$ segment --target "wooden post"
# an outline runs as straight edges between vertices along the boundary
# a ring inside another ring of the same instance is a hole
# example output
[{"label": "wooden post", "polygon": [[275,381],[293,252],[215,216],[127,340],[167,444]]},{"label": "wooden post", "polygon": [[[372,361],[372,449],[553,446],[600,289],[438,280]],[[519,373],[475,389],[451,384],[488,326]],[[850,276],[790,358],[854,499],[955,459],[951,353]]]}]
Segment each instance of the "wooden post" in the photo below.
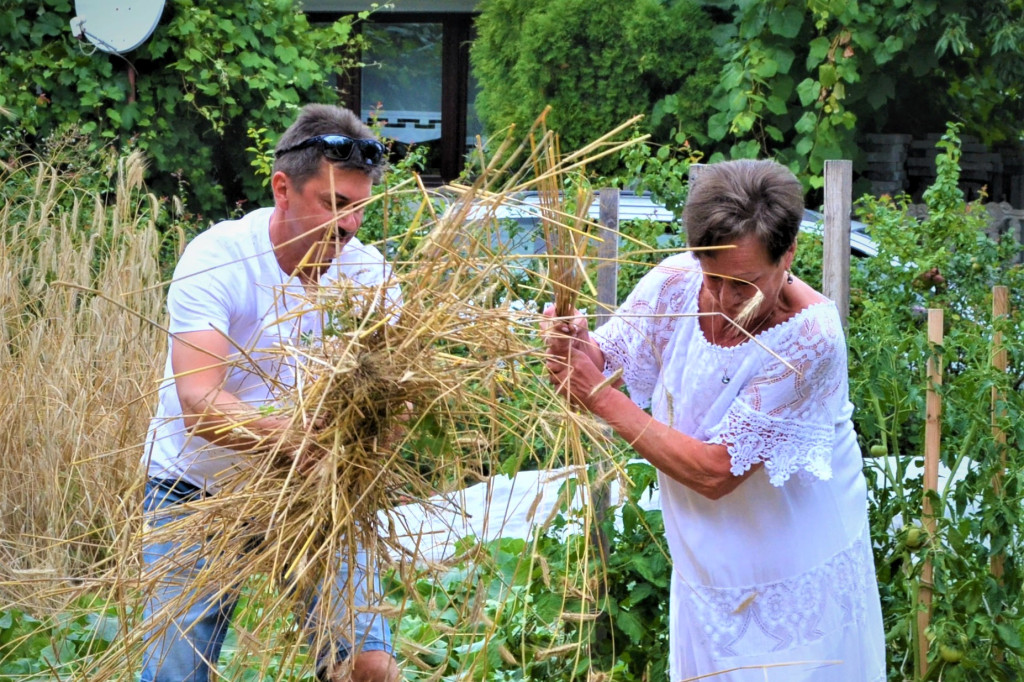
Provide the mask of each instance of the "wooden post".
[{"label": "wooden post", "polygon": [[597,326],[603,325],[617,306],[617,266],[619,235],[619,190],[615,188],[604,188],[599,191],[599,221],[601,225],[599,232],[601,239],[598,248],[599,263],[597,269],[598,303]]},{"label": "wooden post", "polygon": [[[604,188],[599,191],[599,216],[601,241],[598,247],[599,262],[597,275],[598,285],[598,302],[599,310],[596,323],[598,327],[607,321],[617,305],[617,266],[619,233],[618,229],[619,213],[619,190],[615,188]],[[592,541],[599,550],[602,561],[606,561],[610,552],[610,543],[606,534],[601,530],[600,525],[606,518],[610,502],[610,489],[605,479],[607,469],[602,461],[596,465],[596,473],[600,482],[592,490],[596,527],[591,534]]]},{"label": "wooden post", "polygon": [[[996,498],[1002,498],[1002,477],[1006,467],[1006,435],[998,423],[1005,413],[1001,405],[1005,398],[994,385],[991,390],[991,406],[992,436],[1000,455],[1001,466],[991,481]],[[1007,286],[994,286],[992,290],[993,296],[992,318],[994,326],[999,319],[1008,315],[1009,311],[1008,290]],[[1001,331],[994,330],[992,342],[992,366],[996,371],[1005,372],[1007,368],[1007,352],[1003,344]],[[991,557],[991,571],[996,580],[1000,582],[1004,574],[1005,553],[1001,552]]]},{"label": "wooden post", "polygon": [[[923,508],[922,521],[927,539],[933,538],[935,531],[935,516],[930,493],[936,493],[938,486],[938,470],[941,436],[941,397],[937,390],[942,384],[942,365],[939,347],[943,342],[943,309],[928,309],[928,340],[933,349],[927,363],[926,423],[925,428],[923,496]],[[925,631],[929,624],[933,582],[933,566],[930,558],[926,556],[922,569],[919,593],[919,608],[917,622],[917,632],[919,664],[918,669],[922,678],[926,675],[928,644]]]},{"label": "wooden post", "polygon": [[850,216],[852,204],[852,160],[827,160],[825,164],[824,183],[823,294],[835,302],[839,311],[843,326],[846,327],[849,311],[850,233]]}]

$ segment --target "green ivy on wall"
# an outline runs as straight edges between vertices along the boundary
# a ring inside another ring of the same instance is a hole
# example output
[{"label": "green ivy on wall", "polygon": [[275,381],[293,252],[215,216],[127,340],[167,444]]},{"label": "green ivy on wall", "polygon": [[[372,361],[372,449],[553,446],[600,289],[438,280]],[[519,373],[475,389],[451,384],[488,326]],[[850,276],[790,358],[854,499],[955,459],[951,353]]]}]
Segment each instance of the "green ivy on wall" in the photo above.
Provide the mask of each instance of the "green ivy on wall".
[{"label": "green ivy on wall", "polygon": [[[312,26],[292,0],[224,0],[215,4],[189,0],[168,0],[163,16],[150,39],[124,56],[105,53],[71,36],[70,21],[75,13],[72,0],[42,0],[36,4],[16,0],[0,0],[0,109],[9,112],[0,137],[0,155],[9,157],[25,145],[38,145],[63,128],[74,127],[94,145],[135,145],[145,152],[153,168],[148,184],[156,194],[186,196],[193,211],[217,220],[242,203],[265,199],[264,183],[250,169],[257,156],[247,131],[271,131],[275,139],[293,120],[299,106],[311,101],[338,101],[333,78],[354,64],[352,18],[342,18],[330,25]],[[129,70],[135,70],[134,88],[129,80]]]},{"label": "green ivy on wall", "polygon": [[963,121],[966,131],[989,143],[1020,143],[1020,117],[1024,110],[1020,87],[1024,72],[1024,61],[1020,58],[1024,37],[1024,4],[1018,0],[966,3],[956,0],[774,0],[767,2],[704,0],[703,5],[722,19],[714,34],[722,69],[711,103],[707,134],[713,140],[711,161],[727,158],[774,157],[791,168],[812,188],[821,188],[824,162],[830,159],[860,159],[856,136],[868,132],[940,132],[949,120]]}]

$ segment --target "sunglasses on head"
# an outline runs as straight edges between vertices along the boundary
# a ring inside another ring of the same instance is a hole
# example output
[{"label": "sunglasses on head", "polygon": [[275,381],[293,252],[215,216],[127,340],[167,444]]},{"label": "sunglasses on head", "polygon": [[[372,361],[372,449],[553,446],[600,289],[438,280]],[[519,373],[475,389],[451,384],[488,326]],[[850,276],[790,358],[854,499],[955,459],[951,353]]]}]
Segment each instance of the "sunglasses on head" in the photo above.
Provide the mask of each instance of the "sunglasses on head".
[{"label": "sunglasses on head", "polygon": [[330,134],[311,137],[296,144],[276,152],[277,158],[287,153],[315,146],[329,160],[335,162],[345,162],[351,159],[354,151],[358,149],[361,160],[367,166],[378,166],[384,161],[387,151],[385,145],[375,139],[359,139],[337,134]]}]

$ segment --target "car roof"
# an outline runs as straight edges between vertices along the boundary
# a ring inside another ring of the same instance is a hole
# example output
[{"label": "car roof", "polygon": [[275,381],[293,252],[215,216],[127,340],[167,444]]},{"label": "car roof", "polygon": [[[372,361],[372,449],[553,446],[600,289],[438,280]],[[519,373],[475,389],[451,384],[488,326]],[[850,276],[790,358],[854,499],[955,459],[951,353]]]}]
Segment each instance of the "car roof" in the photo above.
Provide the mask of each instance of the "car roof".
[{"label": "car roof", "polygon": [[[479,205],[468,216],[472,219],[491,218],[501,220],[507,219],[522,223],[535,223],[541,219],[540,195],[535,191],[530,191],[511,196],[506,196],[501,204],[494,206]],[[681,218],[664,206],[654,201],[649,193],[637,193],[624,190],[619,192],[618,219],[620,223],[637,220],[647,220],[657,222],[682,224]],[[872,257],[878,254],[877,246],[867,233],[865,223],[851,219],[850,249],[852,254],[863,257]],[[805,208],[800,228],[804,232],[821,235],[824,224],[824,216],[821,212]],[[588,219],[598,222],[600,215],[600,203],[596,195],[588,210]]]},{"label": "car roof", "polygon": [[[652,200],[649,193],[637,194],[630,191],[620,191],[618,213],[620,222],[635,220],[649,220],[659,222],[676,222],[680,220],[673,212]],[[505,198],[503,202],[492,209],[484,209],[489,217],[500,219],[527,220],[541,218],[541,209],[539,192],[529,191]],[[594,200],[588,210],[588,218],[596,222],[599,218],[600,204],[595,193]]]}]

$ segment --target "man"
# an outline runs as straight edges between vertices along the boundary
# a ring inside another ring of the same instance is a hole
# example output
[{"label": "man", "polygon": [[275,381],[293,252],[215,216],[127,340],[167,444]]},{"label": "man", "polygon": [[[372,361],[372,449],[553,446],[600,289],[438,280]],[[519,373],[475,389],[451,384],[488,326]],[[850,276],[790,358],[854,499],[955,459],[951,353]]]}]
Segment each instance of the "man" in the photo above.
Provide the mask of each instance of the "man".
[{"label": "man", "polygon": [[[275,205],[214,226],[191,241],[178,263],[168,294],[169,350],[157,413],[151,424],[144,462],[149,469],[145,505],[150,526],[166,524],[183,502],[218,493],[225,476],[245,470],[247,451],[271,446],[302,461],[313,458],[287,417],[275,415],[275,386],[289,386],[295,371],[280,360],[280,356],[259,351],[319,334],[321,321],[314,311],[300,311],[301,299],[293,294],[341,276],[396,298],[396,288],[388,287],[390,269],[377,249],[361,244],[355,236],[363,219],[362,207],[386,162],[386,149],[351,111],[334,106],[308,105],[278,141],[271,183]],[[222,645],[236,597],[229,589],[208,597],[188,593],[189,581],[206,561],[197,548],[183,555],[172,542],[148,543],[143,551],[146,571],[161,578],[161,585],[148,599],[144,613],[146,631],[143,682],[207,682]],[[330,614],[336,641],[316,653],[320,680],[340,680],[345,668],[356,681],[393,682],[398,676],[388,626],[382,617],[356,607],[354,614]],[[355,606],[364,607],[379,590],[376,573],[355,560]],[[348,570],[320,590],[337,590],[335,603],[349,603]],[[319,620],[315,598],[309,606],[311,621]],[[244,419],[245,429],[230,428]]]}]

